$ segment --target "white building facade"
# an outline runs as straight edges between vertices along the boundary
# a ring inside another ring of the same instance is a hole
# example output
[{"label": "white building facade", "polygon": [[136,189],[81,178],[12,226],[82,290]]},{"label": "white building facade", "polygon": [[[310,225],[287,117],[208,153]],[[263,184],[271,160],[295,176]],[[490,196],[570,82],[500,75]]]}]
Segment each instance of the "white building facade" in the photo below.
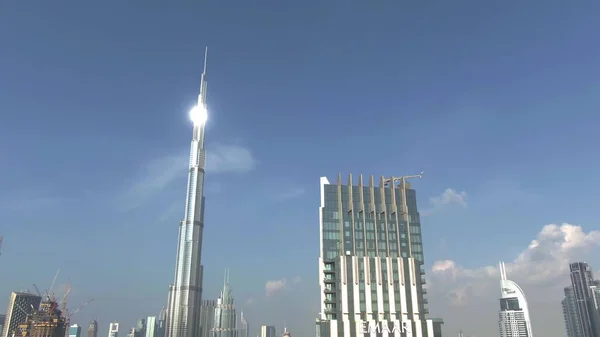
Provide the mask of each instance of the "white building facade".
[{"label": "white building facade", "polygon": [[504,262],[500,262],[501,288],[501,293],[499,319],[499,325],[500,337],[533,337],[532,332],[530,316],[528,305],[523,290],[514,282],[507,279]]},{"label": "white building facade", "polygon": [[423,251],[420,219],[417,209],[415,191],[405,180],[421,176],[411,176],[396,178],[381,178],[379,186],[375,186],[372,175],[368,186],[363,185],[363,179],[360,175],[357,186],[353,186],[352,175],[348,180],[348,184],[342,184],[341,174],[336,184],[330,184],[327,178],[321,177],[320,235],[319,281],[321,290],[321,311],[317,323],[317,337],[357,337],[361,336],[404,337],[441,337],[441,320],[428,318],[423,261]]}]

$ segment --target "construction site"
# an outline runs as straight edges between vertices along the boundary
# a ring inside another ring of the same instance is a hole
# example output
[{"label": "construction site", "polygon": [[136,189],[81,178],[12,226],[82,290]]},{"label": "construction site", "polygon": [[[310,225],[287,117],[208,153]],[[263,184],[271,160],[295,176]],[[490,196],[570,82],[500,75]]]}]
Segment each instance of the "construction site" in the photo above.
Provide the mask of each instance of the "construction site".
[{"label": "construction site", "polygon": [[60,271],[57,271],[51,286],[43,295],[34,283],[35,295],[27,289],[21,292],[13,292],[11,295],[11,300],[7,311],[6,320],[2,337],[64,337],[68,335],[71,318],[95,299],[90,299],[74,310],[70,311],[67,307],[68,299],[71,289],[70,284],[67,284],[64,293],[60,299],[55,296],[52,290]]}]

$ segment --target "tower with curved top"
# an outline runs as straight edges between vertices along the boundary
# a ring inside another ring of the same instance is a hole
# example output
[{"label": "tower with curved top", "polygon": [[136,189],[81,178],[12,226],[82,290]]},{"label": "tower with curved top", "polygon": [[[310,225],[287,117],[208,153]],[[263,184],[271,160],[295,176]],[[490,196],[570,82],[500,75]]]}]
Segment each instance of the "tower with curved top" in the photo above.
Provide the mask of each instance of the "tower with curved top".
[{"label": "tower with curved top", "polygon": [[501,279],[500,283],[501,287],[500,309],[499,316],[499,323],[500,337],[532,337],[532,333],[530,315],[528,305],[523,290],[513,281],[507,279],[504,262],[500,262],[499,267]]}]

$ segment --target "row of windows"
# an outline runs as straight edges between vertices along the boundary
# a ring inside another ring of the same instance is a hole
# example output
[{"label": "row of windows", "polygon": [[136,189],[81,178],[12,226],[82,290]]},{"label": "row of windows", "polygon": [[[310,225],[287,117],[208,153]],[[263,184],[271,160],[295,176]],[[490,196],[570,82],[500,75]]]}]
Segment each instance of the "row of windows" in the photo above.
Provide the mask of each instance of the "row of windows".
[{"label": "row of windows", "polygon": [[[382,256],[383,257],[387,256],[395,258],[399,257],[408,258],[408,252],[404,251],[400,252],[390,249],[389,255],[386,251],[379,251],[379,255],[376,250],[367,250],[367,253],[363,250],[356,250],[356,256],[361,257],[365,257],[365,256],[374,258],[378,256]],[[336,250],[329,250],[325,252],[324,257],[326,259],[335,259],[340,256],[340,252]],[[422,252],[417,252],[413,250],[412,255],[416,260],[422,263],[424,262],[423,256]]]},{"label": "row of windows", "polygon": [[[338,200],[338,185],[325,185],[324,192],[325,199],[334,202]],[[347,202],[350,197],[350,190],[348,185],[341,185],[341,191],[342,201]],[[407,203],[416,203],[416,195],[415,190],[406,188]],[[364,200],[369,202],[371,193],[369,186],[364,186],[362,191]],[[374,187],[374,194],[373,194],[375,203],[379,203],[381,199],[381,194],[380,187]],[[356,186],[352,186],[352,192],[354,201],[359,200],[360,196],[360,187]],[[391,200],[392,195],[391,192],[392,190],[389,186],[384,189],[384,196],[385,200]],[[403,196],[399,187],[394,189],[396,201],[400,201]]]},{"label": "row of windows", "polygon": [[[355,219],[359,220],[363,219],[363,213],[365,214],[364,217],[365,219],[370,220],[376,219],[381,221],[386,220],[396,220],[396,215],[390,212],[382,213],[377,211],[375,216],[372,212],[351,212],[355,214],[354,217]],[[323,212],[323,218],[326,219],[336,220],[340,220],[340,214],[338,210],[333,210],[325,208]],[[409,222],[420,222],[420,218],[418,214],[408,214]],[[399,209],[398,217],[399,221],[404,219],[401,212],[401,209]],[[352,214],[342,216],[343,219],[352,219]]]},{"label": "row of windows", "polygon": [[[366,241],[376,241],[381,243],[388,242],[396,243],[398,238],[395,233],[390,233],[387,239],[385,233],[379,233],[378,237],[375,236],[375,232],[367,231],[365,237],[362,232],[355,233],[355,242],[362,242],[366,237]],[[338,231],[325,230],[323,233],[323,240],[340,240],[340,232]],[[411,235],[410,241],[414,244],[421,244],[421,237],[418,233]],[[350,242],[352,237],[350,231],[344,231],[344,237],[346,241]],[[403,232],[400,236],[400,241],[406,241],[407,237]]]},{"label": "row of windows", "polygon": [[[384,223],[379,223],[379,226],[377,226],[378,232],[383,233],[387,232],[392,233],[397,232],[398,226],[394,223],[388,223],[387,229]],[[364,228],[361,223],[357,222],[353,225],[355,225],[355,232],[370,231],[375,230],[375,224],[372,222],[366,222]],[[323,224],[323,230],[339,230],[339,222],[325,221]],[[415,223],[410,223],[410,232],[414,234],[418,234],[421,232],[420,225]],[[344,221],[344,228],[347,229],[351,228],[349,221]],[[401,222],[399,230],[400,232],[404,232],[406,226]]]}]

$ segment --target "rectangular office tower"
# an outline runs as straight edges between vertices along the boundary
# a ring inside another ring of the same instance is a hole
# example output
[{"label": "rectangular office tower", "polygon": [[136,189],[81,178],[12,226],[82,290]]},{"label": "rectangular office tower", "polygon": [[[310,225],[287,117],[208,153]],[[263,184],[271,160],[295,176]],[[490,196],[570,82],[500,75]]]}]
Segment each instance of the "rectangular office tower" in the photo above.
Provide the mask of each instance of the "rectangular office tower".
[{"label": "rectangular office tower", "polygon": [[418,178],[422,175],[386,178],[382,177],[376,187],[372,175],[367,187],[363,183],[363,177],[359,175],[358,186],[354,186],[351,174],[347,184],[343,184],[341,174],[336,184],[331,184],[325,176],[321,178],[319,282],[321,287],[321,308],[320,317],[317,321],[317,337],[357,337],[361,336],[406,337],[441,337],[441,319],[427,319],[427,313],[424,284],[423,251],[420,221],[416,203],[416,193],[406,181],[411,178]]},{"label": "rectangular office tower", "polygon": [[38,310],[42,299],[41,296],[22,292],[12,292],[6,314],[5,320],[1,337],[11,337],[15,331],[18,335],[18,329],[19,325],[26,322],[28,316]]}]

